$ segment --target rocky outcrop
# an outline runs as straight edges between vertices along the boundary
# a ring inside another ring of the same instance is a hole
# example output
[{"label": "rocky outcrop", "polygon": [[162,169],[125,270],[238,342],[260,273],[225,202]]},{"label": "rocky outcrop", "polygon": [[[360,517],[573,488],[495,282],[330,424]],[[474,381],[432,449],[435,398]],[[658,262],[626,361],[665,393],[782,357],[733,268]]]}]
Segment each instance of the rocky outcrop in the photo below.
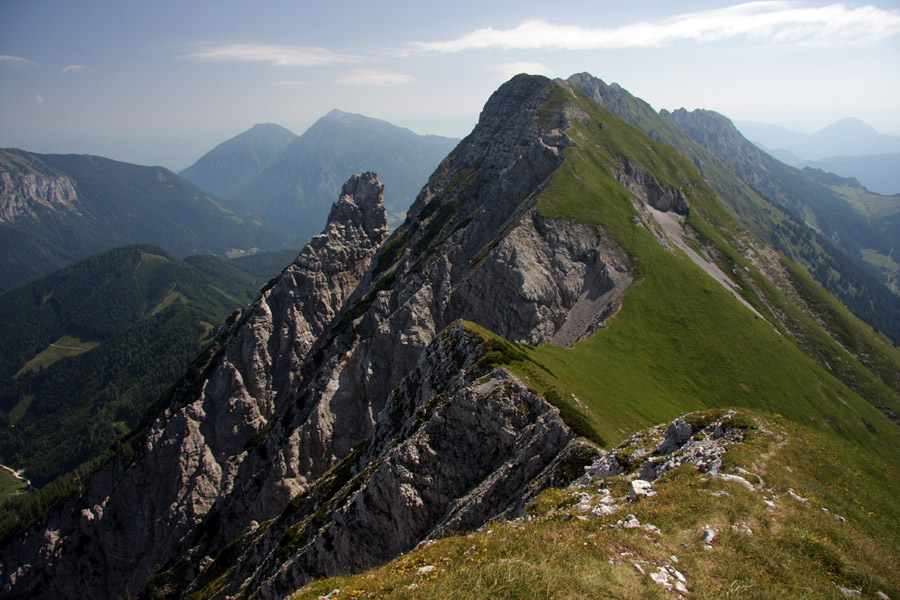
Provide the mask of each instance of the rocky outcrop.
[{"label": "rocky outcrop", "polygon": [[671,211],[681,215],[687,214],[689,208],[684,195],[681,190],[665,184],[656,179],[636,161],[623,157],[621,160],[622,168],[616,171],[616,179],[632,193],[639,202],[646,204],[660,211],[667,212]]},{"label": "rocky outcrop", "polygon": [[579,441],[553,408],[506,370],[487,367],[480,361],[485,352],[482,339],[459,322],[448,329],[429,346],[407,378],[391,393],[373,428],[372,435],[307,493],[304,504],[269,524],[264,534],[248,545],[233,576],[233,582],[218,593],[224,598],[239,591],[248,597],[281,598],[311,577],[369,568],[413,547],[417,542],[438,535],[472,529],[503,514],[517,514],[545,485],[566,482],[560,462],[576,470],[598,452]]},{"label": "rocky outcrop", "polygon": [[[757,429],[756,424],[745,416],[731,411],[718,414],[695,413],[686,417],[680,417],[670,423],[638,432],[623,442],[616,448],[585,468],[585,474],[576,485],[586,485],[593,479],[628,474],[636,481],[651,483],[667,472],[685,464],[690,464],[703,473],[718,474],[722,466],[722,458],[730,445],[744,441],[750,431]],[[631,496],[648,495],[648,486],[644,484],[632,485]]]},{"label": "rocky outcrop", "polygon": [[549,341],[560,346],[569,346],[593,333],[617,310],[624,290],[633,282],[627,255],[608,233],[601,229],[595,230],[578,222],[556,222],[529,213],[512,230],[486,257],[482,265],[462,283],[455,295],[462,315],[482,315],[480,322],[490,322],[492,330],[508,339],[535,345]]},{"label": "rocky outcrop", "polygon": [[44,211],[71,210],[75,208],[78,198],[74,183],[71,178],[31,159],[26,154],[11,150],[0,151],[0,223],[10,223],[21,217],[34,217]]}]

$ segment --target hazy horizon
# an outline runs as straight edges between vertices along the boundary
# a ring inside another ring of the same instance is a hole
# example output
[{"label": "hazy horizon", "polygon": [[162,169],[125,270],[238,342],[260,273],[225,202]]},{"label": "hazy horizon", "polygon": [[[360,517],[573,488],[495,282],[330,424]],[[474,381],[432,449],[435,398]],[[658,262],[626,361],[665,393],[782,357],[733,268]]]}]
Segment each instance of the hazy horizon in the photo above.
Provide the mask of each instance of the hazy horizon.
[{"label": "hazy horizon", "polygon": [[516,72],[529,72],[564,78],[581,70],[620,85],[658,109],[709,108],[737,121],[769,123],[808,133],[847,117],[859,118],[884,134],[900,134],[900,12],[895,1],[860,4],[770,1],[742,3],[695,0],[677,5],[656,0],[628,5],[609,2],[568,2],[549,6],[544,2],[456,3],[452,12],[406,2],[391,2],[375,10],[360,1],[319,7],[277,1],[258,6],[235,2],[127,4],[105,0],[86,3],[0,1],[0,144],[37,152],[90,153],[181,170],[217,144],[261,122],[277,123],[299,134],[333,108],[381,119],[420,133],[462,137],[469,133],[490,93]]}]

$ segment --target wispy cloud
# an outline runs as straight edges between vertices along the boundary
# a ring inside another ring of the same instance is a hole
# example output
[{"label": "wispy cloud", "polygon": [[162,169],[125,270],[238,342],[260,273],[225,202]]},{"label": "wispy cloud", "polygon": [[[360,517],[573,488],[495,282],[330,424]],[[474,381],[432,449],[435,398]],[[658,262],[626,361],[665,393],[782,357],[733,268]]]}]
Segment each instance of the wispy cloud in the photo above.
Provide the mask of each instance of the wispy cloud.
[{"label": "wispy cloud", "polygon": [[271,84],[272,86],[283,87],[303,87],[316,85],[314,83],[306,81],[298,80],[282,80]]},{"label": "wispy cloud", "polygon": [[38,104],[42,104],[45,102],[45,98],[40,94],[39,93],[34,95],[33,100]]},{"label": "wispy cloud", "polygon": [[505,80],[520,73],[549,75],[550,69],[543,64],[538,62],[523,62],[518,62],[506,63],[498,66],[497,69]]},{"label": "wispy cloud", "polygon": [[9,64],[15,66],[39,66],[39,64],[25,58],[15,56],[7,55],[0,55],[0,63],[5,64]]},{"label": "wispy cloud", "polygon": [[87,69],[87,67],[83,65],[79,65],[75,64],[76,65],[69,65],[65,67],[61,70],[61,73],[75,73],[83,71]]},{"label": "wispy cloud", "polygon": [[528,21],[515,28],[502,30],[490,28],[478,29],[453,40],[413,43],[412,48],[421,52],[450,53],[473,49],[556,49],[574,50],[664,46],[680,42],[706,43],[732,39],[744,39],[782,44],[832,46],[869,44],[900,33],[900,11],[868,6],[849,8],[842,3],[819,7],[799,7],[793,2],[767,0],[740,4],[725,8],[684,14],[656,23],[635,23],[616,28],[588,28],[577,25],[555,25],[540,21]]},{"label": "wispy cloud", "polygon": [[316,47],[243,43],[231,43],[227,44],[199,44],[195,50],[183,55],[184,58],[201,62],[265,62],[277,66],[310,66],[341,63],[363,62],[365,58],[356,55],[336,53],[324,48]]},{"label": "wispy cloud", "polygon": [[335,81],[337,83],[344,84],[382,86],[405,85],[415,81],[415,78],[409,75],[399,73],[383,71],[359,69],[355,69],[350,71],[342,77]]}]

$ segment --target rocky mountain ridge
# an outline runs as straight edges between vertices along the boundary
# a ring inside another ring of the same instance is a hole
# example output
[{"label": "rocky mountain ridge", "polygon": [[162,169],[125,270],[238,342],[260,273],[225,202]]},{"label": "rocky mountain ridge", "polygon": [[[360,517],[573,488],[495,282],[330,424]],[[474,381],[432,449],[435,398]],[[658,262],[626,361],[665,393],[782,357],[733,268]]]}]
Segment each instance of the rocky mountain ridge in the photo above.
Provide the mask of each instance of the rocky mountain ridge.
[{"label": "rocky mountain ridge", "polygon": [[77,195],[73,181],[65,175],[24,154],[9,153],[5,158],[4,163],[5,168],[0,174],[0,222],[10,223],[21,217],[37,217],[40,210],[75,210]]},{"label": "rocky mountain ridge", "polygon": [[[790,375],[804,384],[818,376],[813,400],[854,435],[875,436],[841,411],[856,411],[892,435],[885,417],[796,349],[776,309],[776,292],[746,283],[753,264],[736,256],[721,271],[746,304],[683,257],[669,230],[690,241],[712,262],[724,243],[700,237],[692,227],[709,227],[700,215],[715,211],[714,196],[690,162],[629,127],[568,83],[519,75],[492,94],[474,130],[438,167],[395,232],[388,237],[381,184],[371,172],[351,178],[331,212],[328,224],[246,312],[232,316],[228,327],[114,458],[94,474],[84,493],[8,546],[2,556],[4,593],[12,597],[114,597],[126,590],[149,597],[282,597],[311,578],[372,566],[433,536],[472,529],[504,514],[516,514],[544,487],[572,482],[600,452],[596,423],[608,417],[594,398],[583,400],[567,389],[565,364],[543,361],[551,343],[572,348],[572,362],[597,343],[596,331],[622,323],[634,327],[634,308],[662,281],[668,282],[644,320],[672,319],[644,334],[664,346],[665,361],[649,360],[658,372],[691,379],[673,386],[660,374],[649,383],[677,397],[694,388],[694,367],[670,372],[691,349],[695,327],[680,305],[702,306],[730,326],[718,338],[735,329],[763,342],[781,361],[803,358]],[[700,368],[748,362],[732,346],[702,338],[703,348],[721,358]],[[861,375],[875,401],[896,402],[896,396],[870,375]],[[764,390],[781,385],[729,377],[729,399],[751,384]],[[781,410],[812,406],[806,388]],[[628,345],[632,335],[618,328],[612,340]],[[677,280],[699,283],[681,291]],[[631,305],[621,299],[633,290]]]},{"label": "rocky mountain ridge", "polygon": [[699,109],[689,113],[685,110],[657,112],[647,103],[615,84],[608,84],[586,72],[570,76],[567,81],[585,92],[594,100],[653,139],[679,150],[692,160],[723,205],[756,237],[775,248],[810,272],[818,282],[848,306],[856,315],[889,335],[896,342],[900,337],[897,325],[900,308],[897,297],[884,287],[885,279],[879,279],[864,258],[867,252],[889,253],[896,218],[872,218],[853,209],[848,199],[807,174],[779,162],[746,140],[727,118],[712,111]]}]

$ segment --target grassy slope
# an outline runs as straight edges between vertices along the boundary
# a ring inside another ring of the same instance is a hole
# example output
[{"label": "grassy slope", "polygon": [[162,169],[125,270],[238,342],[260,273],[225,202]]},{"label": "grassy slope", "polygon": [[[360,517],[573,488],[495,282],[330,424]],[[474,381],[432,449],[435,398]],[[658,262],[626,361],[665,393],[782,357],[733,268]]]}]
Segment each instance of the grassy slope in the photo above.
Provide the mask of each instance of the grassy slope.
[{"label": "grassy slope", "polygon": [[[728,221],[728,217],[717,206],[689,162],[670,148],[656,144],[597,106],[591,114],[604,127],[578,126],[583,136],[580,149],[572,149],[537,208],[547,218],[573,218],[593,224],[602,223],[628,249],[642,278],[627,294],[623,307],[610,326],[568,351],[548,344],[528,353],[557,377],[547,385],[560,385],[563,399],[573,393],[584,403],[603,439],[614,442],[639,427],[674,416],[683,411],[715,406],[744,406],[779,412],[816,427],[834,429],[859,444],[900,448],[896,427],[833,376],[805,355],[791,340],[741,306],[730,294],[686,259],[666,251],[644,227],[636,227],[631,220],[635,214],[625,192],[605,169],[619,153],[637,157],[657,178],[674,184],[680,180],[693,209],[690,223],[713,239],[715,233],[704,221]],[[858,369],[855,376],[864,381],[872,403],[898,407],[898,396],[864,369]],[[860,419],[865,419],[890,436],[887,441],[870,434]],[[745,296],[764,314],[770,311],[749,289]],[[770,298],[783,305],[787,301],[769,287]],[[900,361],[893,357],[894,370]]]},{"label": "grassy slope", "polygon": [[20,480],[13,476],[14,475],[5,469],[0,469],[0,504],[9,497],[15,495],[24,488],[24,483]]},{"label": "grassy slope", "polygon": [[[768,465],[768,483],[782,496],[790,487],[814,500],[808,505],[781,499],[772,515],[756,496],[729,482],[702,481],[687,467],[660,482],[660,495],[614,516],[612,523],[629,511],[663,529],[659,544],[623,530],[603,530],[603,519],[586,522],[551,516],[442,540],[362,575],[319,581],[301,591],[299,598],[315,597],[340,587],[339,597],[556,598],[620,597],[627,598],[667,597],[664,590],[619,556],[628,551],[657,565],[678,554],[694,598],[840,597],[835,584],[898,595],[894,576],[900,563],[900,508],[894,492],[900,473],[900,429],[875,407],[897,410],[897,349],[851,315],[795,266],[786,263],[802,297],[839,337],[839,341],[875,368],[875,374],[825,333],[816,322],[753,269],[722,237],[737,226],[718,205],[689,162],[669,148],[656,144],[593,104],[579,102],[602,126],[578,124],[579,148],[573,148],[537,207],[542,216],[604,225],[629,251],[638,277],[610,326],[570,349],[522,346],[496,351],[525,381],[561,408],[565,419],[577,422],[579,433],[609,446],[640,428],[670,419],[683,412],[714,407],[744,407],[764,416],[790,440]],[[646,228],[635,226],[627,193],[608,171],[621,153],[636,158],[659,179],[684,189],[692,208],[690,224],[719,248],[726,273],[738,266],[750,269],[738,278],[746,298],[771,319],[770,305],[787,315],[792,328],[758,318],[686,258],[663,249]],[[771,450],[772,439],[732,451],[729,464],[757,468],[764,450]],[[725,528],[714,553],[701,550],[700,533],[709,522]],[[547,501],[569,496],[567,491],[550,491],[537,503],[536,514],[544,514]],[[729,525],[738,522],[750,522],[757,534],[751,537],[730,532]],[[822,516],[822,505],[848,518],[847,524]],[[505,342],[472,325],[499,350]],[[732,494],[725,503],[707,493],[722,489]],[[428,574],[417,571],[424,565],[436,565]]]},{"label": "grassy slope", "polygon": [[[688,465],[675,470],[656,481],[656,496],[625,505],[612,515],[588,519],[574,507],[585,492],[597,503],[596,486],[581,490],[546,490],[528,509],[529,519],[488,526],[468,535],[445,538],[416,549],[379,568],[356,576],[328,578],[303,587],[293,599],[313,599],[337,590],[330,598],[437,598],[476,599],[563,598],[567,599],[608,598],[637,599],[678,597],[649,578],[660,566],[671,565],[684,576],[692,599],[844,598],[837,586],[860,591],[863,598],[874,598],[879,591],[898,598],[900,587],[895,576],[900,564],[896,503],[883,483],[899,476],[898,468],[872,462],[850,444],[777,417],[757,421],[769,433],[758,431],[752,440],[727,451],[725,466],[745,468],[761,475],[766,490],[753,493],[738,483],[705,478]],[[629,484],[622,476],[594,482],[622,500]],[[659,533],[614,527],[629,514],[659,529]],[[701,538],[705,528],[714,528],[718,535],[707,550]],[[793,500],[790,489],[808,502]]]}]

